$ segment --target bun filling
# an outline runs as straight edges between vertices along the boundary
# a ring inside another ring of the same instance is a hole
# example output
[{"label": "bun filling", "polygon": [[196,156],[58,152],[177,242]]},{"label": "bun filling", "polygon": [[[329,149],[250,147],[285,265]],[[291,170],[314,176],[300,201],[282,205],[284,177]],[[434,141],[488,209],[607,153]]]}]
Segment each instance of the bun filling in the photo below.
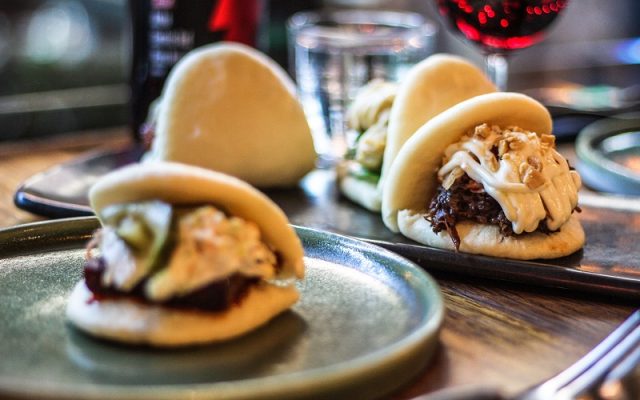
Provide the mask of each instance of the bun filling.
[{"label": "bun filling", "polygon": [[550,233],[558,231],[564,223],[568,221],[574,211],[581,211],[577,205],[577,193],[581,183],[579,176],[568,163],[555,149],[555,141],[553,135],[539,135],[514,126],[504,128],[494,125],[480,124],[446,149],[438,174],[439,186],[429,205],[425,218],[431,225],[434,232],[447,231],[456,249],[460,247],[460,239],[455,224],[466,220],[482,224],[497,225],[502,236],[514,236],[535,232]]},{"label": "bun filling", "polygon": [[159,201],[110,206],[101,213],[104,224],[103,228],[96,233],[87,250],[87,261],[84,268],[85,284],[97,301],[105,299],[124,298],[147,304],[153,304],[182,309],[197,309],[207,311],[223,311],[235,304],[240,303],[251,287],[274,279],[281,267],[280,257],[263,242],[257,225],[237,217],[228,216],[213,206],[178,208]]},{"label": "bun filling", "polygon": [[376,184],[380,177],[383,161],[383,157],[386,145],[390,110],[395,98],[397,88],[396,84],[380,80],[372,80],[359,90],[353,102],[348,109],[346,118],[348,127],[355,135],[346,154],[345,158],[354,162],[347,173],[357,178]]},{"label": "bun filling", "polygon": [[210,283],[205,286],[183,296],[171,298],[161,302],[154,302],[147,298],[144,291],[147,280],[143,280],[130,291],[124,291],[111,286],[105,286],[101,283],[106,267],[103,258],[99,257],[87,261],[84,268],[85,284],[92,294],[94,302],[110,299],[126,299],[145,304],[159,304],[165,307],[177,309],[184,309],[201,310],[211,312],[225,311],[232,306],[241,302],[250,288],[259,283],[258,279],[245,277],[239,274],[235,274],[227,278],[218,280]]}]

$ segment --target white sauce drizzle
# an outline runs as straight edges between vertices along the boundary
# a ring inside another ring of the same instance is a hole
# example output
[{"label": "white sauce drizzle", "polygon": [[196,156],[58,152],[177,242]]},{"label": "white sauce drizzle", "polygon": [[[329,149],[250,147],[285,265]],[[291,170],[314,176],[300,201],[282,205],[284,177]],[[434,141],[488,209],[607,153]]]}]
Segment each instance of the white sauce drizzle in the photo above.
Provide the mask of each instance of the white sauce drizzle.
[{"label": "white sauce drizzle", "polygon": [[[570,218],[578,200],[578,190],[581,185],[581,179],[576,171],[570,170],[566,159],[555,150],[552,142],[543,143],[540,136],[532,132],[528,132],[516,127],[501,128],[496,126],[481,125],[476,129],[484,129],[484,137],[472,134],[463,136],[460,141],[449,146],[445,151],[443,165],[437,173],[441,182],[457,167],[463,170],[471,179],[482,184],[485,191],[499,203],[507,218],[511,221],[514,233],[518,234],[536,230],[540,222],[546,219],[547,227],[553,231],[558,229]],[[538,184],[526,184],[522,175],[522,164],[533,158],[539,161],[537,177]],[[517,148],[509,150],[496,160],[491,148],[507,137],[516,142]]]}]

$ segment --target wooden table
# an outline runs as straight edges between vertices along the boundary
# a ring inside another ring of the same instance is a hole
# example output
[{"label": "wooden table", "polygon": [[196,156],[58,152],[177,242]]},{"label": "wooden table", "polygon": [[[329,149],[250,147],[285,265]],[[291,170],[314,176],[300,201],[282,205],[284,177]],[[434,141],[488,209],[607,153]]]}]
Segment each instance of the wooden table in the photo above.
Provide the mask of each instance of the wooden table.
[{"label": "wooden table", "polygon": [[[394,395],[393,399],[406,399],[432,390],[463,385],[477,385],[499,387],[508,394],[516,393],[564,369],[594,346],[629,315],[639,305],[631,300],[620,300],[536,287],[434,274],[443,291],[446,305],[446,317],[441,336],[441,345],[433,361],[420,377]],[[119,147],[128,144],[129,138],[123,129],[110,130],[23,144],[0,144],[0,228],[42,219],[16,208],[13,203],[13,195],[17,187],[23,180],[56,164],[70,160],[89,150]]]}]

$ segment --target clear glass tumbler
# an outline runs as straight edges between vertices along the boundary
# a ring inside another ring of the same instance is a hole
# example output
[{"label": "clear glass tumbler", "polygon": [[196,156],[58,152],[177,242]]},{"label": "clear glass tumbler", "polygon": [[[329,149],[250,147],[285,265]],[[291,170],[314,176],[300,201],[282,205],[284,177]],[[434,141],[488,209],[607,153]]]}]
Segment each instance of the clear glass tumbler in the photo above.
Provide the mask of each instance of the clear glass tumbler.
[{"label": "clear glass tumbler", "polygon": [[372,10],[304,11],[293,15],[287,23],[290,57],[290,69],[296,80],[300,99],[304,106],[314,137],[314,143],[320,156],[321,164],[332,164],[341,159],[347,148],[346,130],[344,114],[358,89],[374,78],[397,82],[410,67],[431,54],[435,46],[436,26],[418,13]]}]

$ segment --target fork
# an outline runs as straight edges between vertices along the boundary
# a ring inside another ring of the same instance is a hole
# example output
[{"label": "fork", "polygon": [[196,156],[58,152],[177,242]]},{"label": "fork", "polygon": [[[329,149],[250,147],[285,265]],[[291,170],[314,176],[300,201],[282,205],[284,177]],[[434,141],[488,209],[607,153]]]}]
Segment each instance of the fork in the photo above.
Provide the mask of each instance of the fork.
[{"label": "fork", "polygon": [[615,385],[614,381],[619,382],[633,371],[640,361],[640,310],[637,310],[591,351],[567,369],[549,380],[535,387],[516,397],[517,400],[568,399],[584,398],[590,396],[597,399],[609,394],[602,393],[599,389]]},{"label": "fork", "polygon": [[[607,400],[635,400],[640,399],[640,377],[637,369],[640,363],[640,310],[636,310],[617,328],[593,349],[579,360],[562,372],[548,380],[508,399],[513,400],[567,400],[571,399],[592,400],[600,399]],[[507,399],[495,390],[484,388],[454,388],[430,394],[417,397],[412,400],[430,400]]]}]

